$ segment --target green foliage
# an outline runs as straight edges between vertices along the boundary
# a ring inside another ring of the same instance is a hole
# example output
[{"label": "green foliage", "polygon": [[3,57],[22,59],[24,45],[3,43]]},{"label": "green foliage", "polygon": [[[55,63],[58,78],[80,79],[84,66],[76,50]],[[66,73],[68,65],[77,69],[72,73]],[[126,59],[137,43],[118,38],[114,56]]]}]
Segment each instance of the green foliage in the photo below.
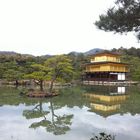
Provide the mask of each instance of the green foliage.
[{"label": "green foliage", "polygon": [[31,73],[25,75],[24,77],[32,79],[37,80],[39,85],[40,85],[40,87],[41,91],[43,87],[42,86],[42,82],[45,80],[50,80],[51,82],[50,91],[52,91],[53,85],[54,82],[56,81],[63,82],[67,82],[71,80],[72,80],[73,72],[74,74],[73,68],[71,64],[71,61],[67,56],[61,55],[57,56],[55,56],[47,59],[43,64],[35,64],[31,65],[32,69],[33,69]]},{"label": "green foliage", "polygon": [[84,69],[83,66],[90,61],[89,57],[84,55],[83,53],[79,53],[77,54],[73,53],[69,53],[68,56],[71,60],[73,62],[71,62],[75,72],[74,75],[74,79],[77,79],[75,80],[80,79],[81,79],[83,72]]},{"label": "green foliage", "polygon": [[100,135],[96,135],[92,138],[89,140],[115,140],[115,136],[114,136],[110,134],[106,134],[105,132],[101,132],[101,133],[98,134]]},{"label": "green foliage", "polygon": [[30,73],[23,76],[26,78],[37,80],[39,81],[44,80],[46,79],[46,75],[47,73],[46,69],[43,65],[39,64],[33,64],[32,66],[31,64],[32,72],[33,73]]},{"label": "green foliage", "polygon": [[30,71],[31,71],[30,66],[34,61],[35,60],[31,57],[24,56],[24,55],[17,54],[15,55],[0,55],[0,77],[1,79],[5,79],[9,81],[16,81],[16,84],[18,84],[18,80],[22,80],[24,78],[23,76]]},{"label": "green foliage", "polygon": [[33,64],[32,66],[31,64],[32,70],[32,72],[28,74],[26,74],[25,73],[24,78],[33,79],[35,83],[39,85],[40,86],[40,90],[43,90],[43,81],[47,79],[47,74],[48,72],[47,67],[43,66],[45,65],[39,64]]},{"label": "green foliage", "polygon": [[16,81],[16,84],[18,84],[18,80],[22,79],[23,78],[24,70],[23,71],[24,68],[23,67],[18,65],[15,61],[11,62],[7,62],[4,64],[3,65],[2,69],[3,67],[3,75],[2,76],[3,78],[8,80],[9,81]]},{"label": "green foliage", "polygon": [[3,63],[0,63],[0,78],[1,80],[4,76],[4,73],[6,68]]},{"label": "green foliage", "polygon": [[13,69],[8,69],[4,74],[4,78],[5,78],[10,81],[12,81],[22,79],[23,73],[17,70]]},{"label": "green foliage", "polygon": [[67,82],[71,81],[73,79],[73,75],[74,73],[73,68],[71,62],[71,61],[67,56],[63,55],[58,55],[47,59],[44,63],[44,65],[47,69],[47,80],[50,80],[51,82],[50,88],[50,92],[52,92],[53,87],[53,83],[56,81]]},{"label": "green foliage", "polygon": [[58,80],[63,79],[61,80],[70,81],[68,80],[72,79],[73,72],[74,74],[73,68],[71,64],[71,60],[66,56],[62,55],[57,55],[59,56],[55,56],[46,60],[44,64],[46,68],[47,66],[48,70],[47,68],[48,72],[48,76],[47,74],[48,80],[52,80],[53,79]]},{"label": "green foliage", "polygon": [[140,1],[138,0],[116,0],[115,4],[116,4],[115,6],[107,10],[107,13],[105,14],[100,15],[100,20],[95,22],[95,24],[99,29],[107,31],[113,31],[123,33],[124,31],[124,33],[132,31],[136,32],[135,33],[139,40],[140,38],[140,5]]},{"label": "green foliage", "polygon": [[135,80],[140,81],[140,58],[139,57],[135,57],[128,55],[123,55],[121,59],[123,60],[121,61],[129,64],[130,72],[129,77],[133,80]]},{"label": "green foliage", "polygon": [[140,49],[138,48],[136,48],[132,47],[128,49],[121,47],[118,49],[112,49],[113,52],[117,52],[123,55],[121,57],[121,62],[123,62],[129,64],[129,70],[130,70],[128,74],[128,78],[131,80],[135,80],[140,81]]}]

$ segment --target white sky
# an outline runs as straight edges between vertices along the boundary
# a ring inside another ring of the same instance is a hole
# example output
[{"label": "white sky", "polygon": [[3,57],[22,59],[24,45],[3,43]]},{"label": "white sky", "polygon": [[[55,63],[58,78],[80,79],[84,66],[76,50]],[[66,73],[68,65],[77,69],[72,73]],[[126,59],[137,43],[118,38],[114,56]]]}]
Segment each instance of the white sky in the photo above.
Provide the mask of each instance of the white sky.
[{"label": "white sky", "polygon": [[60,0],[0,0],[0,51],[15,51],[21,53],[26,53],[36,55],[52,54],[56,54],[67,53],[73,51],[83,52],[95,48],[103,48],[105,49],[118,48],[121,46],[129,48],[132,46],[136,47],[140,47],[140,44],[137,43],[137,39],[135,37],[132,33],[127,35],[121,35],[108,32],[101,31],[97,29],[93,23],[98,20],[99,14],[103,13],[110,7],[114,4],[113,0]]}]

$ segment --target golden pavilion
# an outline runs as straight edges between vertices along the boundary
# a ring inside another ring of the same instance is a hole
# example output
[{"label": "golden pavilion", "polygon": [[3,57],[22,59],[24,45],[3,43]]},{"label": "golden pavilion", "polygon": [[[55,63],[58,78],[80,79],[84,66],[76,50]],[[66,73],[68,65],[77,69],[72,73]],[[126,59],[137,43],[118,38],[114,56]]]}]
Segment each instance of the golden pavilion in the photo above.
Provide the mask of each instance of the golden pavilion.
[{"label": "golden pavilion", "polygon": [[126,73],[130,72],[129,71],[128,64],[120,62],[120,54],[114,53],[108,51],[104,51],[96,54],[92,56],[91,57],[90,63],[86,64],[85,73],[85,78],[83,79],[90,81],[125,81],[126,79]]}]

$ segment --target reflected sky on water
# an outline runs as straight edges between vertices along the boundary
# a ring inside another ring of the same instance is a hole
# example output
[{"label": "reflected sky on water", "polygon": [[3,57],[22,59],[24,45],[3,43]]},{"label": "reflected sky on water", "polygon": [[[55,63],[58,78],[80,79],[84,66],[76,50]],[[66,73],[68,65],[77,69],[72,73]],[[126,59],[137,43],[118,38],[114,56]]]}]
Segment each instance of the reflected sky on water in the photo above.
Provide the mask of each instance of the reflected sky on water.
[{"label": "reflected sky on water", "polygon": [[[122,87],[122,92],[118,92],[118,87],[85,87],[76,87],[64,89],[61,91],[61,95],[53,98],[45,99],[39,99],[29,98],[22,96],[18,95],[19,91],[17,89],[2,87],[0,91],[0,125],[0,138],[3,140],[25,140],[29,139],[36,140],[47,140],[45,139],[54,140],[78,140],[76,139],[85,140],[90,140],[91,137],[101,132],[105,132],[109,134],[115,135],[115,140],[140,140],[140,133],[139,135],[140,128],[140,93],[139,88],[131,87],[125,88],[125,93]],[[110,110],[110,106],[115,106],[113,105],[120,104],[120,108],[117,108],[117,110]],[[125,95],[130,96],[124,100],[121,99],[121,101],[116,97]],[[96,108],[95,106],[91,106],[91,103],[93,103],[100,106]],[[97,96],[93,100],[93,95]]]}]

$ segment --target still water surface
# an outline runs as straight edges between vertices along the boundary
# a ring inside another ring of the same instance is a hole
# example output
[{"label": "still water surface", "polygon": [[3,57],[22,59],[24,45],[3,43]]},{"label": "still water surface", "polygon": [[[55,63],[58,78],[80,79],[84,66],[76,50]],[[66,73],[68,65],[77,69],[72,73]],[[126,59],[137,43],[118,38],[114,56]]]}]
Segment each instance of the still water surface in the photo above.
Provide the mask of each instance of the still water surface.
[{"label": "still water surface", "polygon": [[89,140],[93,137],[101,132],[115,136],[115,140],[140,140],[140,89],[136,87],[105,87],[101,86],[89,87],[85,87],[75,87],[63,89],[60,91],[60,95],[54,98],[42,99],[29,98],[19,95],[19,90],[14,88],[4,87],[0,87],[0,140],[64,140]]}]

